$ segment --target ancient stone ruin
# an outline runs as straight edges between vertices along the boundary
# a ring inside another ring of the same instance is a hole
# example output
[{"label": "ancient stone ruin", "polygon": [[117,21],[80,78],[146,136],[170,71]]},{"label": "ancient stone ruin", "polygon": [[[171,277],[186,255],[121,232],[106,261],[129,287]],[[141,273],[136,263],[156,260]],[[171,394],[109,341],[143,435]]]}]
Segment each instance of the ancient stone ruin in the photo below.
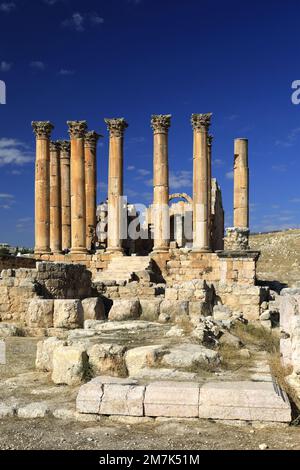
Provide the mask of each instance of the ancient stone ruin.
[{"label": "ancient stone ruin", "polygon": [[[225,237],[221,189],[212,174],[212,137],[209,133],[211,114],[193,114],[191,119],[193,132],[193,194],[170,194],[169,184],[168,140],[171,115],[153,115],[151,121],[153,132],[153,203],[142,211],[128,201],[123,191],[124,137],[128,125],[124,119],[105,119],[109,133],[109,166],[107,199],[97,206],[97,142],[100,136],[95,131],[88,131],[86,121],[68,121],[70,140],[50,141],[53,125],[49,122],[32,122],[36,140],[35,210],[35,252],[29,266],[23,267],[5,265],[0,278],[0,336],[39,338],[36,356],[36,387],[42,387],[47,379],[53,387],[63,384],[78,393],[74,415],[122,415],[140,417],[185,417],[253,421],[290,422],[291,410],[288,398],[271,374],[265,353],[254,347],[250,351],[240,333],[248,324],[270,331],[279,313],[278,294],[268,286],[256,281],[256,264],[260,253],[249,248],[249,179],[247,139],[236,139],[234,145],[234,226],[227,228]],[[71,413],[69,400],[60,410],[54,402],[41,406],[29,404],[12,408],[5,404],[7,412],[21,417],[53,415],[59,417]],[[297,369],[296,325],[285,327],[285,356]],[[239,375],[229,368],[233,364],[243,361]],[[226,359],[229,350],[233,354],[232,359]]]}]

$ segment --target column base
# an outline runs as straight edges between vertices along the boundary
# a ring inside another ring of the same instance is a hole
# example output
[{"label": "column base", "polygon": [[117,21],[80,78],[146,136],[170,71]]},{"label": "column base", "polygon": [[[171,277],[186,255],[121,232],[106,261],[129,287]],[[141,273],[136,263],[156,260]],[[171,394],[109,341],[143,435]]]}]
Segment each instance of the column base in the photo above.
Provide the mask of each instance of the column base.
[{"label": "column base", "polygon": [[78,247],[79,248],[75,247],[76,248],[71,248],[70,253],[71,254],[88,254],[88,252],[86,248]]},{"label": "column base", "polygon": [[105,252],[109,254],[113,254],[117,256],[124,256],[124,250],[122,248],[118,247],[108,247]]},{"label": "column base", "polygon": [[38,255],[42,255],[47,254],[45,255],[51,254],[51,252],[50,248],[37,248],[34,250],[34,254]]},{"label": "column base", "polygon": [[169,252],[170,248],[171,247],[156,247],[158,248],[153,248],[152,253],[153,254],[165,253]]},{"label": "column base", "polygon": [[204,248],[193,247],[192,250],[192,252],[197,253],[211,253],[212,251],[212,249],[204,247]]}]

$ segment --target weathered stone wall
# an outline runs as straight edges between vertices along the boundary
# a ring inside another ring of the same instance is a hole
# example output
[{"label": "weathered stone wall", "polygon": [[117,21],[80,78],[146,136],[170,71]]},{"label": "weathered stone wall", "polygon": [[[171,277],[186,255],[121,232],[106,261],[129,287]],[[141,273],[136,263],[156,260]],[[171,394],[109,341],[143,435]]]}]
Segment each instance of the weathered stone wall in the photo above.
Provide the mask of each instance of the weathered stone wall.
[{"label": "weathered stone wall", "polygon": [[6,270],[2,270],[0,281],[0,321],[9,320],[20,321],[24,321],[24,317],[31,299],[38,296],[38,289],[35,281],[37,273],[35,269],[28,269],[22,268],[15,270],[10,269]]},{"label": "weathered stone wall", "polygon": [[0,272],[5,269],[13,269],[26,268],[30,269],[35,268],[36,264],[36,260],[32,258],[25,257],[5,256],[1,256],[0,259]]},{"label": "weathered stone wall", "polygon": [[44,298],[65,299],[83,299],[91,296],[91,274],[84,265],[80,264],[52,263],[37,263],[37,272],[36,281],[41,287],[41,292]]},{"label": "weathered stone wall", "polygon": [[281,334],[280,347],[283,364],[292,367],[294,372],[298,375],[300,375],[300,289],[283,289],[280,298],[280,322]]}]

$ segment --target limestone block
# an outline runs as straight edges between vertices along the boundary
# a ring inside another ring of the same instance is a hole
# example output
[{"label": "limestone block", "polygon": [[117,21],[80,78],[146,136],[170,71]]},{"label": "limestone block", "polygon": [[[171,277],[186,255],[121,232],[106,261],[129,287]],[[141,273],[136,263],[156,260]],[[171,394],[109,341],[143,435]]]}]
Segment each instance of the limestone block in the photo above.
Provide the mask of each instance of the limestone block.
[{"label": "limestone block", "polygon": [[292,316],[291,325],[291,354],[293,369],[294,373],[295,373],[300,376],[300,316],[298,315],[293,317]]},{"label": "limestone block", "polygon": [[84,320],[104,320],[106,319],[105,310],[104,304],[102,299],[100,297],[97,297],[93,298],[89,298],[82,300],[82,304],[83,310]]},{"label": "limestone block", "polygon": [[232,316],[232,312],[228,307],[224,305],[218,304],[219,305],[215,305],[213,309],[213,316],[214,320],[218,321],[227,320],[231,318]]},{"label": "limestone block", "polygon": [[37,347],[36,360],[35,364],[37,369],[43,371],[52,371],[53,367],[53,353],[55,349],[63,345],[64,345],[64,341],[59,339],[55,337],[51,337],[37,343]]},{"label": "limestone block", "polygon": [[144,416],[144,402],[145,386],[132,385],[104,384],[104,391],[100,406],[100,414],[105,415],[141,416]]},{"label": "limestone block", "polygon": [[89,358],[89,364],[92,369],[93,373],[99,375],[122,376],[127,375],[127,372],[124,355],[126,351],[126,347],[114,344],[101,343],[103,344],[96,344],[87,350]]},{"label": "limestone block", "polygon": [[53,322],[54,302],[53,300],[43,299],[32,299],[29,304],[28,310],[26,314],[26,325],[30,327],[38,327],[42,328],[53,327]]},{"label": "limestone block", "polygon": [[140,302],[137,300],[114,300],[113,305],[109,313],[109,320],[114,321],[122,321],[130,319],[136,319],[140,317],[141,311]]},{"label": "limestone block", "polygon": [[82,304],[80,300],[54,300],[54,327],[57,328],[75,329],[76,328],[83,327],[83,322],[84,314]]},{"label": "limestone block", "polygon": [[168,300],[178,300],[178,290],[174,288],[166,288],[165,291],[165,299]]},{"label": "limestone block", "polygon": [[181,300],[189,301],[193,299],[194,297],[194,293],[195,291],[191,289],[187,290],[181,290],[181,288],[178,292],[178,299]]},{"label": "limestone block", "polygon": [[200,390],[199,411],[199,418],[210,419],[248,420],[290,422],[291,418],[291,408],[287,396],[277,385],[270,382],[257,382],[245,381],[243,382],[210,382],[203,385]]},{"label": "limestone block", "polygon": [[211,307],[205,302],[198,300],[196,301],[190,301],[189,304],[189,317],[192,323],[196,325],[198,324],[202,316],[209,316],[211,313]]},{"label": "limestone block", "polygon": [[15,324],[5,323],[1,323],[0,321],[0,337],[8,337],[19,336],[21,333],[20,329]]},{"label": "limestone block", "polygon": [[135,385],[136,381],[129,379],[124,379],[112,377],[104,376],[100,376],[93,379],[89,382],[85,384],[80,387],[76,401],[76,409],[79,413],[96,414],[100,414],[100,406],[104,392],[104,388],[105,384],[130,385]]},{"label": "limestone block", "polygon": [[283,293],[281,293],[280,300],[280,326],[281,330],[287,333],[291,333],[291,321],[293,317],[299,313],[300,295],[289,295],[290,289],[283,289]]},{"label": "limestone block", "polygon": [[192,344],[186,343],[188,344],[182,344],[170,349],[169,353],[165,354],[162,359],[162,364],[166,366],[178,368],[190,368],[204,363],[209,364],[219,364],[220,358],[218,352],[212,350],[205,347],[201,345]]},{"label": "limestone block", "polygon": [[183,320],[188,319],[188,302],[184,301],[179,301],[163,300],[160,306],[160,312],[159,321],[163,322],[165,323],[169,321],[174,322],[180,322]]},{"label": "limestone block", "polygon": [[164,352],[163,346],[159,345],[152,345],[148,346],[145,346],[131,349],[126,352],[125,356],[125,360],[127,369],[130,376],[134,376],[138,375],[143,368],[152,366],[160,359]]},{"label": "limestone block", "polygon": [[53,356],[53,364],[52,379],[54,383],[58,384],[77,385],[81,383],[86,373],[88,366],[88,357],[84,347],[79,344],[78,345],[66,346],[62,346],[58,348],[54,349]]},{"label": "limestone block", "polygon": [[0,403],[0,419],[13,417],[15,414],[16,410],[16,406],[12,405],[8,405],[4,403]]},{"label": "limestone block", "polygon": [[284,366],[288,366],[292,365],[292,345],[291,338],[281,338],[280,341],[280,351],[282,362]]},{"label": "limestone block", "polygon": [[148,321],[157,321],[159,317],[160,311],[160,305],[162,301],[162,299],[140,299],[141,313],[141,320]]},{"label": "limestone block", "polygon": [[242,343],[238,337],[232,334],[228,331],[224,331],[221,337],[220,336],[219,342],[220,344],[224,344],[238,349],[239,348],[242,346]]},{"label": "limestone block", "polygon": [[44,418],[50,411],[48,406],[46,403],[38,402],[37,403],[33,403],[23,406],[18,409],[17,414],[19,418],[31,419]]},{"label": "limestone block", "polygon": [[200,384],[189,382],[154,382],[146,387],[145,399],[144,401],[145,415],[155,417],[161,416],[164,417],[184,417],[189,418],[194,417],[198,417],[199,411],[199,400]]}]

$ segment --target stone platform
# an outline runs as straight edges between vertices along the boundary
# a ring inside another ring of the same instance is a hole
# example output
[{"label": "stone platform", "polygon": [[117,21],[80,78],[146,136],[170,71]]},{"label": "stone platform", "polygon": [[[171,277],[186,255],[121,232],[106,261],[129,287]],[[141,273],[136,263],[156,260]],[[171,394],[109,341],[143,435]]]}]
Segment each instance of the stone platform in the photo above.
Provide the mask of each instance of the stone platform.
[{"label": "stone platform", "polygon": [[209,382],[203,385],[192,382],[177,382],[173,381],[153,382],[148,385],[139,385],[135,380],[104,377],[97,377],[81,387],[77,396],[76,407],[78,412],[99,415],[111,415],[186,418],[201,418],[210,419],[279,422],[287,423],[291,421],[291,409],[288,398],[275,382],[254,382],[250,381],[238,382]]}]

